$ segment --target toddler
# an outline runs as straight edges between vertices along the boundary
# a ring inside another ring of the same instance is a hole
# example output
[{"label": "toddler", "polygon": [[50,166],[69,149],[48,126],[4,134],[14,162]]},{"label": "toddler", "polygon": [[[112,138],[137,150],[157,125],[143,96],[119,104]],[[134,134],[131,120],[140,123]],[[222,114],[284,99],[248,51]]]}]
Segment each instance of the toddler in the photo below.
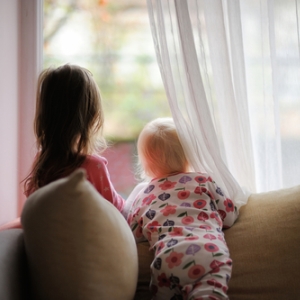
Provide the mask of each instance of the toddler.
[{"label": "toddler", "polygon": [[151,179],[148,185],[138,194],[129,211],[127,219],[137,242],[148,240],[154,252],[154,259],[151,265],[151,290],[153,294],[153,299],[162,300],[185,299],[189,300],[212,299],[228,299],[227,292],[229,279],[231,275],[232,261],[221,229],[231,227],[238,217],[238,212],[231,199],[227,198],[211,177],[203,173],[190,171],[189,165],[178,137],[174,123],[171,118],[159,118],[147,124],[141,132],[137,144],[140,164],[146,177]]}]

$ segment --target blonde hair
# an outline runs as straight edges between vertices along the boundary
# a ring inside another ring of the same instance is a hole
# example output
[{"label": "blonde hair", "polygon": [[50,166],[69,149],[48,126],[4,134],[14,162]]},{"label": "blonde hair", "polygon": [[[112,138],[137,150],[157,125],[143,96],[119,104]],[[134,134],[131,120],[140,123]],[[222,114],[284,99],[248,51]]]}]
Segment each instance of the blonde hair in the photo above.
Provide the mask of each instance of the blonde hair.
[{"label": "blonde hair", "polygon": [[137,146],[140,168],[140,175],[144,180],[146,176],[151,178],[166,177],[171,174],[181,172],[188,172],[188,163],[178,136],[174,122],[172,118],[158,118],[145,125],[139,136]]}]

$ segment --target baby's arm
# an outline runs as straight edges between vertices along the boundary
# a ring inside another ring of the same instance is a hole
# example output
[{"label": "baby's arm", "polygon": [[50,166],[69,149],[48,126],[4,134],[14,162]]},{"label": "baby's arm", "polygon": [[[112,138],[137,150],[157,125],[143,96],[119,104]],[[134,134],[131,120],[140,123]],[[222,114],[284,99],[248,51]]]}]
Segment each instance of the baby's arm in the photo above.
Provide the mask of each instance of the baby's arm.
[{"label": "baby's arm", "polygon": [[139,196],[137,196],[130,208],[127,215],[127,221],[132,231],[135,238],[136,242],[140,242],[148,240],[144,237],[143,232],[143,219],[141,215],[141,210],[139,205],[141,201]]},{"label": "baby's arm", "polygon": [[129,215],[130,210],[134,203],[137,196],[141,191],[145,189],[145,187],[149,184],[145,182],[142,182],[135,186],[135,187],[129,195],[126,200],[125,205],[123,209],[122,213],[126,220]]},{"label": "baby's arm", "polygon": [[223,222],[223,228],[228,228],[232,226],[235,222],[238,217],[238,210],[233,201],[228,197],[224,194],[220,187],[218,187],[216,183],[213,181],[212,182],[208,181],[207,183],[208,189],[211,193],[217,205],[217,209]]}]

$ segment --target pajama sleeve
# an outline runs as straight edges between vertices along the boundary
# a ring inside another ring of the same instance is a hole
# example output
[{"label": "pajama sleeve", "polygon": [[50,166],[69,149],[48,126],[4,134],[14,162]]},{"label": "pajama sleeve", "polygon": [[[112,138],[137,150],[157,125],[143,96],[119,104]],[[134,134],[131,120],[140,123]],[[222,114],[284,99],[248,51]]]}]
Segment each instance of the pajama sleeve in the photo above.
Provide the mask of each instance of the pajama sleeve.
[{"label": "pajama sleeve", "polygon": [[127,221],[131,229],[133,234],[136,241],[136,242],[140,242],[148,240],[144,237],[143,232],[143,219],[141,215],[141,208],[139,207],[140,203],[140,199],[138,196],[133,203],[130,209],[127,217]]},{"label": "pajama sleeve", "polygon": [[233,201],[224,194],[220,187],[218,187],[216,183],[213,181],[209,182],[207,182],[208,188],[212,195],[211,196],[215,201],[217,208],[219,214],[223,222],[223,228],[225,229],[231,227],[235,222],[238,217],[238,210]]}]

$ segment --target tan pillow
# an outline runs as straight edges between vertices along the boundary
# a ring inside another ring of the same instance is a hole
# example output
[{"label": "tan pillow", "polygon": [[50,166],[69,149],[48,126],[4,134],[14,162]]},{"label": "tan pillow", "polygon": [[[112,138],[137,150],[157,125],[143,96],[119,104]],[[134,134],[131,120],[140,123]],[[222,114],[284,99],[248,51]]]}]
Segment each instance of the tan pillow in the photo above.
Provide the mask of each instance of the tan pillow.
[{"label": "tan pillow", "polygon": [[138,262],[136,245],[132,233],[123,216],[113,205],[103,198],[85,178],[85,171],[77,170],[67,178],[56,181],[38,190],[27,199],[21,218],[24,231],[25,246],[29,264],[31,282],[35,298],[44,300],[51,299],[59,300],[64,299],[101,300],[132,300],[136,288],[138,269]]},{"label": "tan pillow", "polygon": [[[225,236],[233,261],[233,270],[232,277],[229,283],[229,289],[228,293],[230,300],[269,300],[300,299],[300,261],[299,257],[300,251],[300,186],[266,193],[260,193],[251,195],[247,204],[240,211],[240,216],[236,224],[231,228],[225,231]],[[136,300],[148,300],[152,298],[149,292],[149,286],[150,272],[149,267],[154,254],[149,251],[149,246],[147,242],[138,244],[139,264],[139,274],[138,285],[135,297]]]}]

